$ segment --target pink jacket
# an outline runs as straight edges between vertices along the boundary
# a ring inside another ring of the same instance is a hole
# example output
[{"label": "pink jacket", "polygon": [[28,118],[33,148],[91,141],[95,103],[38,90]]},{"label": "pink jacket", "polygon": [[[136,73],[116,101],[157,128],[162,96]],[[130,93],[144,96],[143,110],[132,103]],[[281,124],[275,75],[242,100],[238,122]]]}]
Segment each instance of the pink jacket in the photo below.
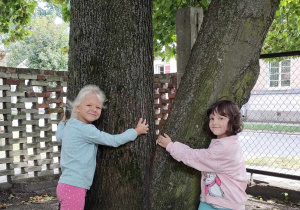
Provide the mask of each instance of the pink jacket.
[{"label": "pink jacket", "polygon": [[231,136],[219,139],[212,139],[208,149],[193,149],[186,145],[179,142],[172,142],[168,144],[166,149],[171,155],[175,159],[180,162],[181,161],[185,164],[202,172],[201,183],[201,201],[226,208],[235,209],[245,209],[245,205],[247,201],[247,196],[245,192],[247,185],[247,176],[241,147],[237,136]]}]

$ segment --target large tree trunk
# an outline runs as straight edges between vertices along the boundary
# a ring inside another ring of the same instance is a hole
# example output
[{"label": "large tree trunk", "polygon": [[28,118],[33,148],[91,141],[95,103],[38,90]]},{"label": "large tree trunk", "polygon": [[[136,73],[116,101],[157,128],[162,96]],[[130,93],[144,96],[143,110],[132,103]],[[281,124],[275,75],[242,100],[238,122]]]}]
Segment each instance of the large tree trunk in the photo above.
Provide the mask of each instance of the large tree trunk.
[{"label": "large tree trunk", "polygon": [[[152,133],[120,148],[115,149],[100,147],[98,156],[97,169],[92,188],[88,195],[86,209],[149,209],[151,204],[151,209],[195,209],[199,202],[200,174],[171,159],[163,149],[157,149],[153,169],[149,166],[154,149],[153,81],[152,36],[151,14],[152,2],[148,0],[129,1],[93,0],[71,1],[71,18],[69,70],[68,98],[73,100],[80,88],[87,84],[98,84],[106,93],[109,101],[100,121],[100,128],[111,133],[118,133],[129,127],[134,127],[140,115],[149,120]],[[206,146],[209,140],[202,132],[201,128],[205,117],[205,109],[213,102],[222,98],[231,98],[240,105],[246,102],[259,72],[258,60],[262,44],[280,0],[263,0],[259,1],[237,0],[213,0],[203,23],[201,31],[192,51],[190,60],[183,77],[176,98],[175,106],[169,118],[166,130],[174,139],[199,148]],[[152,169],[152,184],[150,187],[150,168]]]},{"label": "large tree trunk", "polygon": [[149,199],[150,165],[155,146],[153,95],[153,52],[152,45],[153,41],[152,30],[152,0],[120,0],[116,1],[108,0],[85,0],[83,1],[71,1],[70,43],[69,66],[68,99],[74,99],[80,89],[86,84],[97,84],[106,94],[108,101],[97,125],[100,129],[113,134],[120,133],[126,129],[135,127],[140,117],[146,118],[150,125],[150,134],[141,136],[134,142],[118,148],[111,148],[100,146],[97,158],[97,167],[92,188],[88,193],[86,201],[86,209],[149,209],[150,203]]},{"label": "large tree trunk", "polygon": [[[184,74],[181,80],[180,86],[176,96],[174,107],[169,117],[165,132],[175,140],[185,143],[195,148],[202,148],[208,145],[210,140],[202,131],[202,125],[206,118],[206,110],[210,104],[220,99],[231,99],[236,102],[240,106],[248,101],[251,91],[257,79],[259,72],[259,56],[263,42],[274,17],[275,12],[279,4],[279,0],[262,0],[258,1],[240,0],[213,0],[210,5],[207,13],[205,17],[195,44],[192,50],[190,58]],[[200,172],[199,172],[173,160],[165,150],[161,149],[157,149],[153,169],[153,177],[151,190],[152,200],[152,209],[196,209],[199,203],[200,187]]]}]

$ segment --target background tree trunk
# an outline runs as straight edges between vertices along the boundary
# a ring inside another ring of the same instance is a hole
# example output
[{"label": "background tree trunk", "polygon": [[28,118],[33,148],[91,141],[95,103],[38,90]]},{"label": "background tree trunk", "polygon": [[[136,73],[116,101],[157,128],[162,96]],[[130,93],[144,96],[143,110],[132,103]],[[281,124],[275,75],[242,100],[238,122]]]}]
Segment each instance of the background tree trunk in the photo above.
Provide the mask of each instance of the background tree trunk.
[{"label": "background tree trunk", "polygon": [[97,159],[97,167],[92,188],[88,193],[86,201],[86,209],[149,209],[150,162],[155,148],[153,93],[153,71],[152,0],[121,0],[117,1],[105,0],[86,0],[84,1],[71,1],[70,43],[69,60],[69,70],[68,99],[73,100],[84,85],[91,84],[96,84],[105,92],[108,100],[97,125],[102,130],[114,134],[120,133],[126,129],[135,127],[140,117],[146,118],[149,124],[151,132],[138,138],[135,142],[116,148],[112,148],[100,146]]},{"label": "background tree trunk", "polygon": [[[165,131],[173,139],[187,144],[195,148],[201,148],[205,147],[209,144],[210,140],[202,131],[202,127],[206,117],[206,109],[214,102],[221,99],[231,99],[241,106],[248,101],[252,89],[257,79],[259,72],[259,58],[262,45],[266,35],[274,17],[275,12],[279,4],[279,0],[263,0],[259,1],[237,0],[213,0],[210,5],[201,27],[197,40],[192,50],[190,58],[184,74],[181,80],[180,86],[176,96],[174,107],[169,117]],[[151,189],[152,203],[152,209],[195,209],[199,206],[200,184],[200,172],[199,172],[173,160],[165,150],[159,148],[156,152],[156,157],[153,164],[153,176]]]}]

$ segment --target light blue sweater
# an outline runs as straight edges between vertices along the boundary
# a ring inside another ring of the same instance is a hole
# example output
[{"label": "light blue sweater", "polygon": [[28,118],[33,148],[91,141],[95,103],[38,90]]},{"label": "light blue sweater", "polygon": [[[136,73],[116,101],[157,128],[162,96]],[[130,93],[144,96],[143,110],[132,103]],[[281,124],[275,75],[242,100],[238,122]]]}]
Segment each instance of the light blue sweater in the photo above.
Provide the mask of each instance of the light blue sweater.
[{"label": "light blue sweater", "polygon": [[62,142],[60,165],[62,172],[61,177],[60,175],[59,183],[63,183],[78,187],[84,188],[88,190],[92,183],[95,171],[96,165],[96,156],[98,148],[98,144],[115,147],[117,147],[128,142],[136,139],[137,135],[135,129],[129,129],[122,133],[121,134],[113,135],[101,131],[97,129],[94,125],[85,123],[76,119],[70,119],[67,123],[61,122],[58,125],[56,133],[56,137],[57,141]]}]

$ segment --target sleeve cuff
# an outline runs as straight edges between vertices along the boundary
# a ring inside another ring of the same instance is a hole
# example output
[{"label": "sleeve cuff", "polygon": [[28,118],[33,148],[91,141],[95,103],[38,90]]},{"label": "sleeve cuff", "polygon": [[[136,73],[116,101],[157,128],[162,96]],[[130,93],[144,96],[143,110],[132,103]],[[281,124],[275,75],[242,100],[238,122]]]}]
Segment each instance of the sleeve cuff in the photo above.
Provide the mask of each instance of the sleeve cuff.
[{"label": "sleeve cuff", "polygon": [[171,142],[167,145],[166,149],[169,153],[170,152],[172,147],[174,143],[175,142]]},{"label": "sleeve cuff", "polygon": [[134,134],[132,135],[134,135],[134,139],[132,140],[135,140],[138,136],[136,131],[133,127],[132,129]]}]

